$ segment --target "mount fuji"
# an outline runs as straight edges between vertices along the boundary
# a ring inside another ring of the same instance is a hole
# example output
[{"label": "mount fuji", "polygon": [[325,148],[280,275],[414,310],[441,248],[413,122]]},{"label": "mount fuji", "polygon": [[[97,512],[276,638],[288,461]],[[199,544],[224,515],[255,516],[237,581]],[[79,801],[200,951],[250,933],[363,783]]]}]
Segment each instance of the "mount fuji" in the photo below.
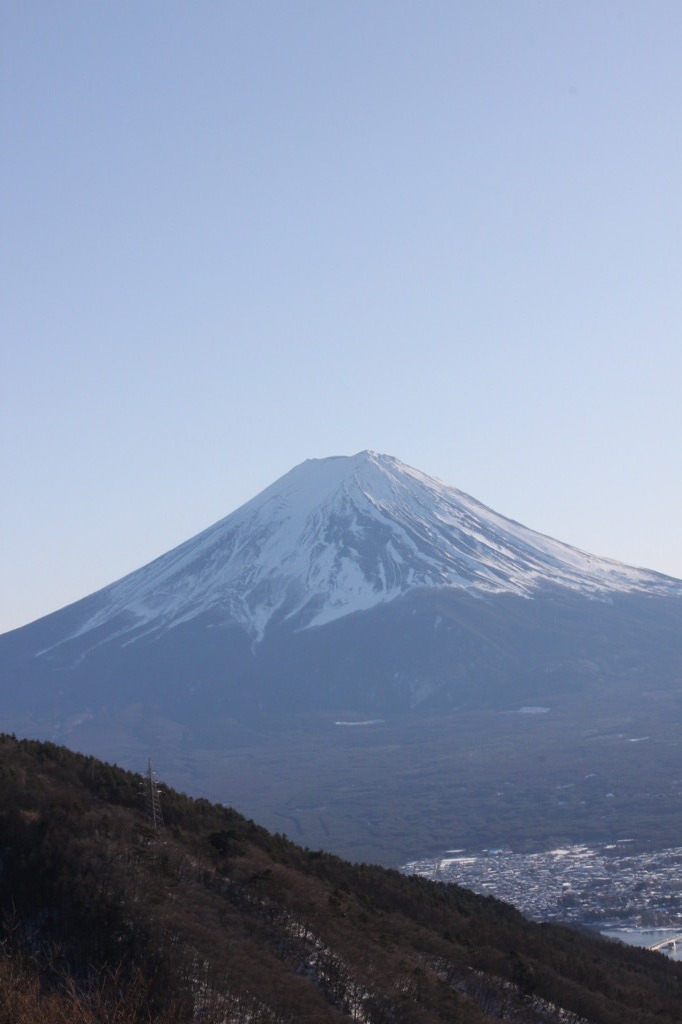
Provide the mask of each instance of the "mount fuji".
[{"label": "mount fuji", "polygon": [[305,461],[223,520],[143,568],[68,607],[0,637],[0,711],[5,730],[54,740],[128,765],[157,748],[172,766],[171,782],[194,790],[207,780],[196,765],[252,748],[253,737],[287,722],[363,723],[534,707],[634,707],[644,691],[678,693],[682,685],[682,581],[586,553],[506,519],[469,496],[386,455],[366,451],[356,455]]},{"label": "mount fuji", "polygon": [[276,622],[300,629],[322,625],[357,611],[364,611],[422,588],[447,588],[480,595],[508,593],[531,597],[550,584],[595,597],[616,593],[682,594],[682,583],[587,554],[536,533],[491,511],[474,499],[391,458],[367,450],[355,456],[307,461],[291,471],[233,514],[156,561],[103,590],[84,609],[78,626],[66,639],[83,637],[116,622],[115,635],[131,640],[159,633],[206,614],[243,628],[257,644]]}]

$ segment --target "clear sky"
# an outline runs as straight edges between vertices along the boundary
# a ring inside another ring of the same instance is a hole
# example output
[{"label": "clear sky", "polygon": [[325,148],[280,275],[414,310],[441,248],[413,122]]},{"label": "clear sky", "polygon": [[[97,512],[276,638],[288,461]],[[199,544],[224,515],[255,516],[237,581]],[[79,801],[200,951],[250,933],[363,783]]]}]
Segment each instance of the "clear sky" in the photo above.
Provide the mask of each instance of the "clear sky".
[{"label": "clear sky", "polygon": [[2,84],[2,258],[0,630],[10,629],[82,597],[143,564],[223,517],[300,461],[375,448],[442,479],[524,524],[595,553],[682,577],[682,3],[669,0],[157,0],[5,0],[1,8]]}]

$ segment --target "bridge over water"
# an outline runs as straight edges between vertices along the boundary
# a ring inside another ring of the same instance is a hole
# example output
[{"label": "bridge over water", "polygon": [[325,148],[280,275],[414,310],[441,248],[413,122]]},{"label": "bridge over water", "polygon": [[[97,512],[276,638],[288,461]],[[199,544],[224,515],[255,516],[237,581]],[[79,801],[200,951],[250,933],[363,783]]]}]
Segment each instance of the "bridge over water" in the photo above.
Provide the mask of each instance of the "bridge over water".
[{"label": "bridge over water", "polygon": [[652,951],[658,951],[669,945],[676,946],[678,942],[682,942],[682,932],[679,932],[660,941],[648,947]]}]

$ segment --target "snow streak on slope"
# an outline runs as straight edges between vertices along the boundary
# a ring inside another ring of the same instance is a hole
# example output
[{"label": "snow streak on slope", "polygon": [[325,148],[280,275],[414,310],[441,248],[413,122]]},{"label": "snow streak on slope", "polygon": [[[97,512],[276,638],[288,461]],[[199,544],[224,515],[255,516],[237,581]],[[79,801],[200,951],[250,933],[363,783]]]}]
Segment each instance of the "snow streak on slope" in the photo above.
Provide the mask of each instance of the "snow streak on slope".
[{"label": "snow streak on slope", "polygon": [[169,553],[96,594],[97,609],[72,636],[81,635],[121,615],[120,632],[146,633],[170,627],[209,611],[214,622],[241,624],[259,641],[270,623],[287,621],[297,628],[317,626],[423,587],[454,587],[481,594],[510,593],[530,597],[548,583],[603,597],[616,590],[682,594],[682,582],[588,554],[534,532],[491,511],[472,498],[389,457],[366,451],[355,456],[310,460],[298,466],[231,515]]}]

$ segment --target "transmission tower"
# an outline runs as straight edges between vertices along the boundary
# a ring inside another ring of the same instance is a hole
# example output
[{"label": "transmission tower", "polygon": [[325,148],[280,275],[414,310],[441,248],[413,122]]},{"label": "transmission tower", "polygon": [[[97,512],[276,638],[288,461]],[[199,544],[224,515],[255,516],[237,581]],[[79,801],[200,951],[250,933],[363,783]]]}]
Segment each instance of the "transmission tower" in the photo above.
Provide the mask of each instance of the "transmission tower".
[{"label": "transmission tower", "polygon": [[158,831],[164,824],[157,781],[152,766],[152,762],[149,758],[145,784],[146,808],[146,812],[150,823],[154,829]]}]

